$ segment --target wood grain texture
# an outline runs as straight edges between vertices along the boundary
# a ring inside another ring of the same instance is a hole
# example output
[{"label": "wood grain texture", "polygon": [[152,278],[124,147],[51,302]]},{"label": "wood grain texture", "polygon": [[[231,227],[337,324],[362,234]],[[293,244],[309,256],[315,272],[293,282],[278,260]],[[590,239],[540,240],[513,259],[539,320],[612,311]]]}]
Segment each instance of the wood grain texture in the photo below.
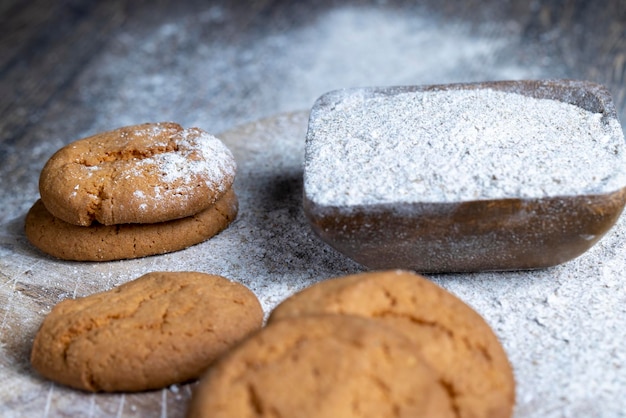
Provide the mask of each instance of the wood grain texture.
[{"label": "wood grain texture", "polygon": [[1,65],[2,87],[6,95],[0,106],[0,129],[3,133],[2,141],[5,145],[28,146],[24,141],[29,131],[36,128],[40,117],[56,99],[61,101],[65,91],[72,88],[72,83],[82,68],[100,49],[108,34],[123,22],[123,13],[118,2],[98,2],[70,4],[54,7],[50,2],[43,2],[39,7],[16,10],[13,14],[7,13],[5,31],[0,48],[4,51]]},{"label": "wood grain texture", "polygon": [[[82,87],[76,82],[86,63],[94,59],[122,28],[137,25],[148,25],[175,15],[194,13],[202,9],[202,2],[194,1],[181,2],[162,0],[156,2],[115,0],[102,2],[92,0],[55,2],[35,0],[26,2],[4,2],[0,22],[0,89],[3,93],[0,99],[0,127],[1,137],[0,164],[5,164],[12,148],[26,148],[34,144],[33,138],[53,105],[70,112],[75,104],[66,102],[67,93]],[[626,87],[624,82],[626,71],[626,2],[622,0],[604,0],[591,2],[582,0],[561,0],[534,2],[519,0],[505,2],[493,1],[439,2],[431,0],[420,3],[420,8],[427,8],[449,18],[462,18],[475,23],[490,21],[515,21],[523,27],[524,42],[538,44],[545,55],[565,62],[571,77],[588,79],[607,85],[615,98],[621,119],[626,119]],[[212,3],[225,9],[229,19],[228,24],[208,27],[195,41],[200,43],[217,36],[231,43],[244,42],[250,37],[261,36],[269,30],[283,30],[307,23],[325,10],[336,7],[333,2],[249,1],[233,4],[223,1]],[[390,1],[385,7],[412,10],[401,1]],[[372,3],[364,1],[351,1],[357,6]],[[542,57],[527,57],[532,61]]]}]

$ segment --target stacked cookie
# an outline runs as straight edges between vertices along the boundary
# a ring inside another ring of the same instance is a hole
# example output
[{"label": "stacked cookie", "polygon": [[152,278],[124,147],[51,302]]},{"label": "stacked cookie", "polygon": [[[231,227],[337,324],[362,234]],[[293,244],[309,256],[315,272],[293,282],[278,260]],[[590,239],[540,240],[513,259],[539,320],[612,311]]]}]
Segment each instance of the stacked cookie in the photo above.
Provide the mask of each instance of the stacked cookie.
[{"label": "stacked cookie", "polygon": [[345,417],[467,417],[504,418],[512,416],[515,394],[514,376],[506,354],[492,330],[482,317],[462,301],[423,277],[410,272],[393,270],[360,274],[326,280],[310,287],[284,301],[270,315],[267,326],[249,337],[228,352],[208,370],[194,393],[187,417],[279,416],[288,417],[338,416]]},{"label": "stacked cookie", "polygon": [[51,157],[42,170],[39,184],[41,199],[35,203],[27,215],[25,228],[26,234],[31,243],[43,251],[58,258],[72,260],[99,261],[133,258],[179,250],[206,240],[228,226],[236,218],[238,207],[237,198],[232,187],[236,172],[236,164],[232,153],[220,140],[198,128],[184,129],[176,123],[149,123],[121,128],[76,141],[62,148]]}]

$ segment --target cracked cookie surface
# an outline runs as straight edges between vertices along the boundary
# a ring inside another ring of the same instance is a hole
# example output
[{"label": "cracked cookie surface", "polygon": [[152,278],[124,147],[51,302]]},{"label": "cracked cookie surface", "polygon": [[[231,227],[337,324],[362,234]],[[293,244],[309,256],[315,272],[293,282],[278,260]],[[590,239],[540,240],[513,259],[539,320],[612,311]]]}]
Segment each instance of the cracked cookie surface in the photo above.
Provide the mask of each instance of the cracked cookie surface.
[{"label": "cracked cookie surface", "polygon": [[184,129],[176,123],[165,122],[136,125],[101,133],[75,141],[60,149],[48,161],[40,174],[39,187],[42,201],[51,214],[71,224],[88,226],[95,222],[105,225],[132,223],[157,223],[190,216],[207,208],[220,198],[232,185],[236,171],[236,164],[231,152],[220,140],[198,128]]},{"label": "cracked cookie surface", "polygon": [[458,298],[422,276],[407,271],[393,270],[358,274],[322,281],[290,297],[277,306],[267,319],[270,324],[289,318],[323,313],[332,314],[359,315],[383,323],[403,333],[413,342],[428,364],[435,370],[451,394],[457,416],[464,418],[504,418],[512,415],[515,398],[515,384],[512,369],[504,350],[491,328],[479,314]]},{"label": "cracked cookie surface", "polygon": [[159,223],[141,224],[106,225],[94,224],[88,227],[73,225],[51,215],[40,200],[35,203],[26,216],[25,223],[25,233],[29,241],[40,250],[57,258],[78,261],[105,261],[136,258],[181,250],[206,240],[222,231],[236,218],[238,210],[238,200],[232,188],[210,207],[192,216]]},{"label": "cracked cookie surface", "polygon": [[424,362],[406,337],[378,323],[354,316],[320,315],[285,319],[272,324],[252,335],[221,358],[209,369],[196,388],[187,414],[187,418],[212,417],[378,417],[435,417],[446,418],[454,416],[448,392],[438,380],[436,375]]},{"label": "cracked cookie surface", "polygon": [[57,304],[43,322],[35,338],[31,355],[31,364],[42,376],[68,386],[93,392],[138,391],[161,388],[197,378],[217,356],[248,334],[262,326],[263,312],[257,297],[244,286],[219,276],[195,272],[153,272],[108,291],[77,299],[68,299]]}]

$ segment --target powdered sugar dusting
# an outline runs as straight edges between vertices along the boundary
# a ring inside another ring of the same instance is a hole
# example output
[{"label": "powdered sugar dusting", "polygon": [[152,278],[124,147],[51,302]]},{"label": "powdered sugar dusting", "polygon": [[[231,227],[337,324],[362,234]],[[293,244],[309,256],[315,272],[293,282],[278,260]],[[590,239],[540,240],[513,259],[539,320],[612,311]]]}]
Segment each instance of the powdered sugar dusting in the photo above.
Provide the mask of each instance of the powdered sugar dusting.
[{"label": "powdered sugar dusting", "polygon": [[622,131],[617,121],[561,101],[531,98],[523,95],[486,89],[476,90],[451,90],[424,92],[407,92],[390,95],[375,94],[365,88],[338,92],[332,104],[314,107],[311,115],[305,162],[305,192],[308,198],[319,205],[334,206],[351,206],[381,203],[446,202],[508,198],[536,198],[612,192],[626,186],[626,153]]},{"label": "powdered sugar dusting", "polygon": [[194,175],[202,174],[208,187],[221,187],[225,176],[234,177],[236,166],[232,153],[219,139],[197,128],[193,128],[177,133],[183,139],[178,142],[178,152],[174,153],[161,154],[156,157],[162,168],[162,180],[167,183],[176,182],[182,178],[184,182],[189,182]]},{"label": "powdered sugar dusting", "polygon": [[158,143],[166,139],[171,141],[176,145],[173,149],[165,152],[155,153],[153,156],[136,161],[136,167],[132,170],[137,171],[152,166],[159,170],[158,177],[166,186],[177,183],[188,184],[201,177],[208,187],[218,187],[225,176],[235,176],[236,165],[231,152],[219,139],[197,128],[192,128],[176,132],[170,137],[164,137],[162,130],[156,125],[153,132],[149,136],[154,139],[153,146],[167,146],[168,142]]},{"label": "powdered sugar dusting", "polygon": [[[148,173],[153,173],[159,181],[149,190],[136,190],[133,194],[134,199],[139,202],[139,209],[144,210],[165,200],[174,199],[185,201],[192,197],[195,188],[202,187],[215,191],[215,195],[221,195],[232,183],[236,170],[236,164],[233,156],[229,149],[216,137],[196,128],[192,128],[174,132],[171,137],[163,135],[163,130],[156,124],[152,132],[147,134],[154,137],[154,146],[171,146],[170,141],[175,144],[172,150],[156,153],[150,157],[136,160],[119,175],[132,178]],[[145,201],[151,201],[151,205],[146,205]]]},{"label": "powdered sugar dusting", "polygon": [[[232,186],[236,172],[236,162],[230,150],[216,137],[198,128],[184,129],[176,123],[151,123],[124,127],[76,142],[72,147],[80,146],[88,151],[76,151],[81,158],[68,166],[70,171],[68,178],[78,183],[87,181],[86,192],[96,221],[107,224],[144,222],[146,215],[153,223],[191,215],[210,206]],[[78,192],[70,196],[80,208],[84,207],[83,198]]]}]

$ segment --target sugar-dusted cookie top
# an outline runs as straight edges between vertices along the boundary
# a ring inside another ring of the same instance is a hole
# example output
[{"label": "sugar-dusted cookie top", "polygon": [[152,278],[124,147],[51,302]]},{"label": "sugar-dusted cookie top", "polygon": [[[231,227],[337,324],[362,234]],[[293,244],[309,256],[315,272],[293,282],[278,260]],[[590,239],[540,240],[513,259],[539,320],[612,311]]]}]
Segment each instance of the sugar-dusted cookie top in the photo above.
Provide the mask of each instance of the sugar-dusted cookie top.
[{"label": "sugar-dusted cookie top", "polygon": [[256,296],[244,286],[223,277],[196,272],[153,272],[111,290],[76,299],[67,299],[56,305],[44,320],[35,338],[31,355],[32,366],[43,376],[65,385],[89,391],[138,391],[161,388],[196,378],[208,367],[215,358],[249,333],[261,327],[264,313]]},{"label": "sugar-dusted cookie top", "polygon": [[105,225],[132,223],[150,223],[161,222],[193,215],[209,207],[232,186],[236,171],[236,164],[230,151],[220,140],[198,128],[183,129],[179,124],[169,123],[150,123],[125,127],[91,136],[74,142],[62,148],[53,155],[42,170],[39,186],[42,200],[47,208],[54,216],[73,224],[87,226],[96,221]]}]

